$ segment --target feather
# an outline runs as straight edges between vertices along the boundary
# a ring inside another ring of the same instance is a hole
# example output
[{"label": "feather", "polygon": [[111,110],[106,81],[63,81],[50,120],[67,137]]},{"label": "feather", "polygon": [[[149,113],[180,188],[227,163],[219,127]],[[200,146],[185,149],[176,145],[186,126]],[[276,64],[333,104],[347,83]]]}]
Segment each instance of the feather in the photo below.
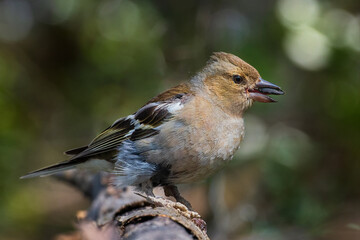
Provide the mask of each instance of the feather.
[{"label": "feather", "polygon": [[153,98],[148,102],[146,104],[157,102],[163,102],[167,101],[188,95],[192,95],[194,94],[193,91],[192,92],[188,83],[182,83],[161,93],[157,96]]},{"label": "feather", "polygon": [[170,120],[176,110],[180,109],[183,103],[185,96],[190,95],[189,87],[185,84],[181,84],[165,92],[154,98],[132,115],[117,120],[100,134],[82,151],[77,155],[75,155],[72,159],[94,156],[105,152],[117,149],[125,140],[129,139],[135,141],[153,136],[159,133],[158,127],[166,121]]},{"label": "feather", "polygon": [[71,169],[76,168],[77,165],[83,162],[84,161],[76,161],[66,161],[47,167],[31,172],[25,175],[20,177],[20,179],[23,179],[37,177],[43,177],[59,172],[66,170],[70,170]]},{"label": "feather", "polygon": [[69,150],[66,151],[65,154],[70,155],[75,155],[80,153],[86,149],[88,148],[88,146],[84,146],[82,147],[81,147]]},{"label": "feather", "polygon": [[29,178],[39,176],[45,176],[65,170],[76,168],[81,164],[85,166],[87,162],[92,160],[90,159],[100,159],[107,160],[104,164],[106,165],[115,161],[114,157],[118,151],[119,147],[127,140],[131,141],[135,141],[153,136],[159,133],[161,124],[171,119],[175,111],[180,110],[179,106],[183,103],[184,97],[190,94],[189,86],[185,84],[181,84],[163,93],[152,99],[135,113],[126,117],[116,120],[113,124],[98,135],[89,145],[66,151],[66,154],[74,156],[68,160],[27,174],[20,178]]}]

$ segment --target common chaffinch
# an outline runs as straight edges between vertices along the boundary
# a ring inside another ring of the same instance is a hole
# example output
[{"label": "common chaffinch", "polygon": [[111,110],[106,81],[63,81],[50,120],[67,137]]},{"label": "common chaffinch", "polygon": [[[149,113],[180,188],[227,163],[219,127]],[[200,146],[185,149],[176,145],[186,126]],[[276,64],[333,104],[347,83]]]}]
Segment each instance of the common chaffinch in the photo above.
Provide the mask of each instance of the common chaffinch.
[{"label": "common chaffinch", "polygon": [[186,200],[181,197],[175,185],[182,183],[189,183],[205,178],[214,172],[231,159],[238,148],[244,136],[244,126],[243,113],[251,106],[254,101],[265,102],[275,102],[268,94],[281,95],[285,93],[277,86],[262,79],[256,69],[235,55],[222,52],[217,52],[212,55],[204,68],[188,81],[170,89],[153,98],[132,115],[118,119],[86,146],[67,151],[66,154],[73,155],[69,160],[32,172],[21,178],[26,178],[50,175],[61,171],[75,168],[92,169],[111,172],[116,186],[134,186],[149,196],[153,196],[153,188],[157,186],[163,186],[167,196],[171,195],[175,197],[177,201],[190,205]]}]

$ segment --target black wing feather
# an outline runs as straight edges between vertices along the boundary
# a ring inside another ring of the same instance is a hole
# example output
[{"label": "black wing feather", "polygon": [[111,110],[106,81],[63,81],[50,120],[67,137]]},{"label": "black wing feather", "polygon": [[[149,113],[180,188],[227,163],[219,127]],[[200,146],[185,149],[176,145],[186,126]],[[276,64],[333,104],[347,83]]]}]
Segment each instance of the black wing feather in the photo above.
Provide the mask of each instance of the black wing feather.
[{"label": "black wing feather", "polygon": [[69,150],[70,153],[78,153],[71,160],[92,156],[115,150],[120,146],[122,142],[128,139],[135,141],[153,136],[159,133],[159,130],[153,129],[165,121],[171,118],[172,114],[168,111],[168,107],[171,102],[168,102],[150,103],[144,106],[131,117],[122,118],[114,122],[110,127],[106,129],[100,134],[85,148],[85,147],[73,150]]}]

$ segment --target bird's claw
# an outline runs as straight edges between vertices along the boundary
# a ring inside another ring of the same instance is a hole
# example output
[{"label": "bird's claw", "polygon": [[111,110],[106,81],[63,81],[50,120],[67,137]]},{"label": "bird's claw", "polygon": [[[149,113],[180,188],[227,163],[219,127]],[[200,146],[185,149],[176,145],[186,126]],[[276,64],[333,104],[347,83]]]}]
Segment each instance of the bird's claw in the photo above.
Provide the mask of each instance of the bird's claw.
[{"label": "bird's claw", "polygon": [[166,199],[159,197],[151,196],[147,195],[147,196],[140,193],[136,193],[136,194],[145,198],[148,202],[157,207],[166,207],[173,208],[179,212],[181,214],[186,217],[191,219],[196,218],[201,218],[200,214],[199,214],[196,212],[188,209],[188,207],[183,204],[179,202],[175,202],[168,199]]}]

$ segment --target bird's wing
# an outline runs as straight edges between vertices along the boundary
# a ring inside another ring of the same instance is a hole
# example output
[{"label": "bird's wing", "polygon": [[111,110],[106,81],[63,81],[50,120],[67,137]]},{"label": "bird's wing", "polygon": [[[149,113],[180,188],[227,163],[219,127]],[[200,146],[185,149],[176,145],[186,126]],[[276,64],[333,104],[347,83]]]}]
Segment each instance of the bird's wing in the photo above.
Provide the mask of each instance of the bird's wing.
[{"label": "bird's wing", "polygon": [[160,102],[169,101],[177,97],[183,96],[187,96],[192,95],[194,94],[192,90],[190,89],[189,84],[186,83],[182,83],[161,93],[146,103],[147,104],[155,102]]},{"label": "bird's wing", "polygon": [[135,113],[126,117],[119,119],[97,136],[88,146],[70,150],[65,153],[70,154],[76,154],[69,160],[74,160],[80,158],[89,157],[111,151],[116,150],[123,141],[129,139],[133,141],[146,138],[155,135],[159,133],[159,126],[166,121],[168,121],[173,116],[174,112],[180,109],[188,97],[191,93],[188,86],[184,84],[181,84],[164,92],[152,99]]}]

